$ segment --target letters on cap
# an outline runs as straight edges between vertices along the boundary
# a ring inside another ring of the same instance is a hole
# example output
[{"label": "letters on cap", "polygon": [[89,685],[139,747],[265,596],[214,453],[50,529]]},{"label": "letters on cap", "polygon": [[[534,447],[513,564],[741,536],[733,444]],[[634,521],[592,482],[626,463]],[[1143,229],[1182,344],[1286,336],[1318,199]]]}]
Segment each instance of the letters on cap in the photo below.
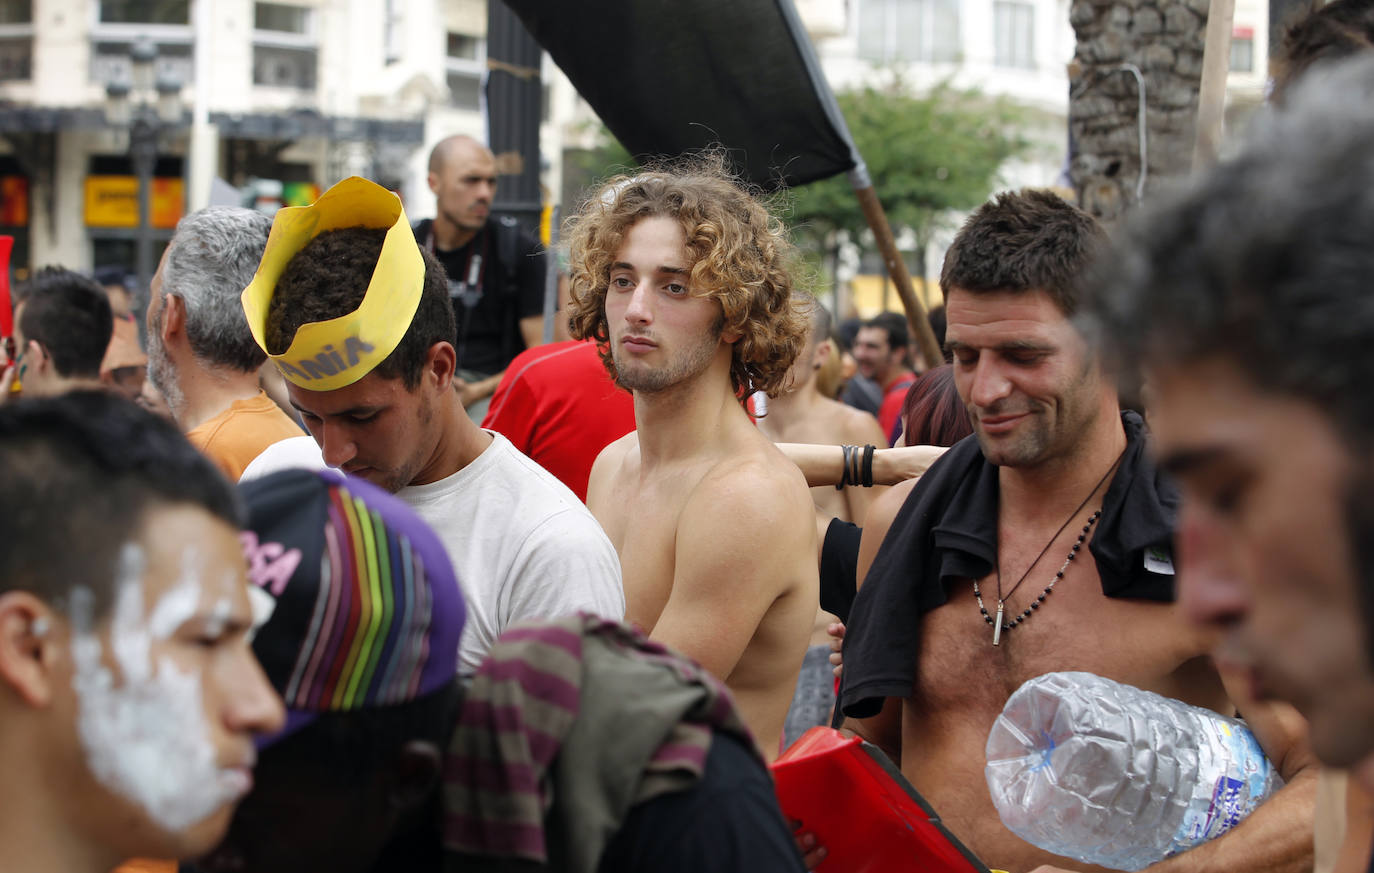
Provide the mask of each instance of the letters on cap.
[{"label": "letters on cap", "polygon": [[353,312],[326,321],[301,324],[289,348],[280,355],[267,354],[287,381],[311,391],[330,391],[350,385],[368,374],[395,349],[411,324],[422,294],[425,266],[399,197],[379,185],[360,177],[349,177],[330,188],[311,206],[283,208],[276,213],[261,264],[240,298],[252,333],[259,346],[268,352],[265,336],[269,308],[277,283],[291,258],[319,234],[334,229],[357,227],[387,229],[385,240],[362,303]]}]

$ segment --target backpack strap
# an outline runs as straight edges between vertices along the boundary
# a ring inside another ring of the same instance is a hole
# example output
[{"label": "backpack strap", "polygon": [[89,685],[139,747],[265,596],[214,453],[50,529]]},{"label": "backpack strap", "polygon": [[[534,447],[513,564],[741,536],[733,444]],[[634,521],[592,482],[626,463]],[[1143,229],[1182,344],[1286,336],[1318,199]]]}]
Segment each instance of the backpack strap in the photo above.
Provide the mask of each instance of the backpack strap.
[{"label": "backpack strap", "polygon": [[520,228],[517,220],[509,216],[499,216],[493,227],[496,237],[496,248],[501,267],[499,297],[503,324],[501,344],[503,358],[511,360],[522,342],[519,325],[519,297],[520,293],[518,271],[520,252]]},{"label": "backpack strap", "polygon": [[518,292],[518,268],[520,236],[519,224],[514,218],[500,215],[495,226],[498,255],[502,268],[502,286],[501,291],[502,295],[516,296]]}]

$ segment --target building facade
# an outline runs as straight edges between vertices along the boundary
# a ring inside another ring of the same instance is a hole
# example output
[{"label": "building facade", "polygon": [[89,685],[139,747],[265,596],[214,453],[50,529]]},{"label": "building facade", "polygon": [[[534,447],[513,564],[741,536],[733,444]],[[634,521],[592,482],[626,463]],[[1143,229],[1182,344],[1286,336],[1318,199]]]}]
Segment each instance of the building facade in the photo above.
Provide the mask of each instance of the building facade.
[{"label": "building facade", "polygon": [[[1034,111],[1024,133],[1031,143],[1028,153],[1003,165],[998,187],[1067,187],[1069,64],[1075,53],[1075,36],[1069,20],[1070,0],[795,0],[831,86],[837,92],[890,81],[894,75],[916,92],[942,82],[960,89],[975,88],[988,95],[1008,98]],[[1262,99],[1267,81],[1267,0],[1236,0],[1228,82],[1228,122],[1238,129]],[[851,283],[853,311],[869,317],[882,309],[899,307],[876,254],[863,260],[853,255],[836,274]],[[927,251],[929,263],[911,265],[930,305],[940,302],[936,277],[943,254],[964,216],[951,214]],[[873,180],[881,197],[883,180]]]},{"label": "building facade", "polygon": [[[213,178],[216,202],[235,199],[267,208],[310,201],[319,190],[350,174],[362,174],[399,189],[413,218],[432,214],[433,200],[425,181],[429,148],[453,132],[485,137],[482,82],[487,72],[487,0],[0,0],[0,231],[17,239],[12,263],[17,269],[51,263],[86,269],[111,264],[132,267],[138,224],[137,190],[127,125],[112,116],[111,83],[133,83],[132,47],[145,38],[156,47],[155,82],[130,98],[151,117],[158,99],[176,104],[160,127],[150,210],[154,236],[162,244],[185,209],[210,203]],[[917,90],[941,81],[1015,99],[1037,110],[1033,153],[1004,167],[1002,185],[1054,185],[1062,179],[1069,86],[1066,65],[1074,50],[1067,0],[795,0],[828,79],[837,92],[898,75]],[[560,199],[564,146],[587,146],[595,136],[596,119],[545,57],[542,177],[550,199]],[[1259,101],[1267,67],[1266,0],[1238,0],[1232,54],[1232,93],[1242,109]]]},{"label": "building facade", "polygon": [[[128,121],[116,115],[153,118],[158,109],[172,109],[159,121],[150,218],[159,252],[183,211],[213,202],[255,203],[263,208],[310,202],[319,191],[347,175],[362,174],[401,191],[412,217],[432,215],[433,199],[425,182],[429,148],[453,132],[485,137],[481,98],[486,65],[486,0],[64,0],[0,0],[0,231],[17,239],[12,264],[17,270],[54,263],[85,270],[110,264],[133,268],[139,209]],[[142,40],[156,47],[152,81],[140,89],[131,52]],[[542,137],[548,154],[558,154],[558,125],[549,124]],[[134,89],[123,101],[111,96],[112,91]]]}]

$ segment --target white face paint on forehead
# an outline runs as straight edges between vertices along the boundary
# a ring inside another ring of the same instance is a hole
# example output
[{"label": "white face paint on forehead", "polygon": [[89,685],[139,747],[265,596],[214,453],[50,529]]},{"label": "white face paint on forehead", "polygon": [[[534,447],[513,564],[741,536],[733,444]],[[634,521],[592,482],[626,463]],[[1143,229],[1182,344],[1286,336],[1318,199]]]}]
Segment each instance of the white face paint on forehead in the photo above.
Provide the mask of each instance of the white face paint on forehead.
[{"label": "white face paint on forehead", "polygon": [[[198,566],[200,555],[193,544],[182,552],[181,576],[144,617],[145,554],[136,544],[126,544],[120,554],[110,625],[110,652],[122,675],[119,687],[103,658],[104,649],[94,619],[94,595],[88,588],[76,587],[71,596],[72,650],[75,673],[73,681],[78,703],[78,732],[91,774],[107,788],[142,807],[156,825],[168,831],[179,831],[201,821],[244,793],[250,785],[246,775],[232,767],[246,762],[218,762],[204,711],[200,674],[182,671],[167,656],[154,661],[151,650],[153,641],[167,639],[197,611],[203,588]],[[225,618],[230,606],[225,598]]]}]

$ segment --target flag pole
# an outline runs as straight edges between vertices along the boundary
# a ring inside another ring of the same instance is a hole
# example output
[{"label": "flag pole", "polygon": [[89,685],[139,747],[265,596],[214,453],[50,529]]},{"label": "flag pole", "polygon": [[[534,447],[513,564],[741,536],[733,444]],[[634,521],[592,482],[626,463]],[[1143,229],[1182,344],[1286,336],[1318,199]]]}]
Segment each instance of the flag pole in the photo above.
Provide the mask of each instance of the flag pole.
[{"label": "flag pole", "polygon": [[910,275],[897,249],[895,240],[885,213],[874,188],[865,163],[854,142],[845,118],[823,73],[811,42],[791,0],[776,0],[780,12],[811,80],[814,91],[831,125],[848,147],[853,165],[848,172],[848,178],[901,300],[912,335],[928,368],[940,367],[944,359],[928,320],[924,305],[915,293]]},{"label": "flag pole", "polygon": [[914,339],[927,368],[934,368],[944,364],[944,358],[928,319],[924,304],[916,294],[910,274],[899,252],[884,210],[868,175],[865,165],[861,162],[847,174],[867,223],[873,234],[887,270],[895,285]]},{"label": "flag pole", "polygon": [[1234,0],[1212,0],[1209,4],[1199,95],[1192,168],[1196,172],[1216,162],[1222,140],[1226,92],[1235,4]]}]

